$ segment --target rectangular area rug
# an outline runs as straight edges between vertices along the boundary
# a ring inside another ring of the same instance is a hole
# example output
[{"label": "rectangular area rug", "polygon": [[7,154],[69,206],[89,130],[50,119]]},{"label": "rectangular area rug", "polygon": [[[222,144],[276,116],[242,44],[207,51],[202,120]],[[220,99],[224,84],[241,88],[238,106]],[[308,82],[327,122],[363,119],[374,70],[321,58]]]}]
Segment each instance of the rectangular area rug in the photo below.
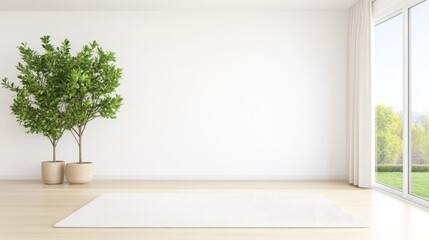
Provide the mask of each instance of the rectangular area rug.
[{"label": "rectangular area rug", "polygon": [[103,194],[54,225],[59,228],[248,228],[353,228],[368,227],[363,223],[323,196],[306,194],[258,193],[136,193],[131,194],[123,193]]}]

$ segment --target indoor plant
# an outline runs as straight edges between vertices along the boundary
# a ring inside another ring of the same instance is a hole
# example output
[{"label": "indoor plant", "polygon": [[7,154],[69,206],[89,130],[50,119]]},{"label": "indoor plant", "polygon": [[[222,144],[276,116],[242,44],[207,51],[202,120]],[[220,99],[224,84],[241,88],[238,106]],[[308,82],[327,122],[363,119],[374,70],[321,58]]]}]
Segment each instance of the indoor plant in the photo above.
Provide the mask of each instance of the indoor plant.
[{"label": "indoor plant", "polygon": [[82,140],[88,123],[94,119],[99,117],[108,118],[116,118],[116,114],[122,103],[122,98],[115,93],[118,86],[122,73],[122,69],[115,67],[116,58],[114,53],[109,51],[104,51],[95,40],[94,42],[84,45],[82,50],[72,57],[70,64],[71,71],[70,75],[63,84],[66,93],[64,98],[68,125],[66,129],[69,129],[77,143],[79,148],[79,162],[67,164],[65,172],[66,178],[69,183],[86,183],[92,181],[93,170],[93,166],[92,162],[84,161],[82,154]]},{"label": "indoor plant", "polygon": [[3,87],[10,90],[16,94],[13,100],[11,107],[12,113],[16,116],[18,123],[28,129],[27,133],[39,133],[48,138],[52,146],[52,161],[42,162],[42,179],[45,184],[59,184],[63,182],[64,178],[64,161],[57,161],[56,156],[56,147],[66,128],[66,115],[61,88],[61,83],[69,74],[66,62],[70,60],[69,43],[66,39],[59,47],[55,48],[51,45],[49,36],[41,37],[42,45],[44,50],[43,54],[31,49],[24,43],[18,47],[22,61],[16,67],[19,72],[18,78],[21,84],[15,84],[4,78],[2,82]]}]

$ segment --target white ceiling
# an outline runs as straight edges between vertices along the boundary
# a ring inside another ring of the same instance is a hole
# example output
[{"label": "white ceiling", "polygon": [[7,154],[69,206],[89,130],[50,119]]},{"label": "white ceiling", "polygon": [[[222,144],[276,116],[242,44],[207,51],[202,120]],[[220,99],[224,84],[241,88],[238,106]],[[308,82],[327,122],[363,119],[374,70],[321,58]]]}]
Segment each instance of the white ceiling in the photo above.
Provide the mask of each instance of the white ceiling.
[{"label": "white ceiling", "polygon": [[156,10],[162,11],[175,10],[232,10],[243,10],[247,11],[260,10],[346,10],[359,0],[0,0],[0,11],[133,11]]}]

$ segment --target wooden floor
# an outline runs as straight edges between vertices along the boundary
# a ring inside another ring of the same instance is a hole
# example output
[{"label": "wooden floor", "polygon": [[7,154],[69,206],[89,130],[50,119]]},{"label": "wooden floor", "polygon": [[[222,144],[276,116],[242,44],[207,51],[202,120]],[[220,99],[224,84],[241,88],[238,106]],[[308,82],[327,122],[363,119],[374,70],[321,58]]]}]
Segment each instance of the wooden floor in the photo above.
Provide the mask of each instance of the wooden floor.
[{"label": "wooden floor", "polygon": [[[152,240],[165,239],[217,239],[222,240],[261,239],[265,240],[276,239],[339,239],[343,240],[362,239],[412,240],[417,239],[429,240],[429,211],[395,198],[377,190],[361,189],[353,187],[342,181],[130,181],[98,181],[85,185],[65,185],[47,186],[38,181],[0,181],[0,240],[31,239],[55,240],[66,239],[92,240],[99,239],[107,240],[114,239],[128,240],[137,239],[148,239]],[[246,228],[224,229],[176,229],[172,228],[164,229],[78,229],[52,228],[53,224],[103,193],[115,193],[119,192],[248,192],[319,193],[330,199],[347,211],[369,224],[370,228],[325,228],[317,229],[313,228],[255,229]]]}]

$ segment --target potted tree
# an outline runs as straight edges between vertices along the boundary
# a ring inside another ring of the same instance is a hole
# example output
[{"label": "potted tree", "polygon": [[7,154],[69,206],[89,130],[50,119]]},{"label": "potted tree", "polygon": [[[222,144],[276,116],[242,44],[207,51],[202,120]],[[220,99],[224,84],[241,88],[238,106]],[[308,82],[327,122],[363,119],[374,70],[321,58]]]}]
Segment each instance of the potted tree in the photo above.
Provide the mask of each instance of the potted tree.
[{"label": "potted tree", "polygon": [[41,134],[49,139],[52,146],[52,160],[48,161],[42,162],[42,179],[45,184],[61,184],[64,179],[64,161],[58,161],[56,158],[56,148],[58,143],[67,127],[66,122],[66,115],[61,87],[61,83],[69,76],[68,62],[70,60],[69,43],[66,39],[59,47],[55,48],[51,45],[49,35],[41,38],[43,48],[45,52],[42,54],[29,48],[25,43],[18,46],[22,61],[18,63],[17,68],[19,72],[18,78],[21,83],[17,85],[4,78],[2,81],[2,86],[16,94],[11,105],[12,114],[15,115],[19,124],[28,129],[27,133]]},{"label": "potted tree", "polygon": [[93,163],[83,159],[82,149],[83,147],[83,136],[89,122],[99,117],[112,119],[116,118],[116,114],[122,103],[122,97],[116,94],[116,88],[120,85],[119,80],[122,75],[122,69],[115,67],[116,58],[113,52],[103,50],[96,41],[83,46],[83,49],[74,56],[70,64],[71,72],[70,76],[64,84],[66,112],[68,127],[78,146],[79,152],[79,161],[74,163],[67,163],[65,173],[67,181],[72,184],[87,183],[91,181],[93,176]]}]

